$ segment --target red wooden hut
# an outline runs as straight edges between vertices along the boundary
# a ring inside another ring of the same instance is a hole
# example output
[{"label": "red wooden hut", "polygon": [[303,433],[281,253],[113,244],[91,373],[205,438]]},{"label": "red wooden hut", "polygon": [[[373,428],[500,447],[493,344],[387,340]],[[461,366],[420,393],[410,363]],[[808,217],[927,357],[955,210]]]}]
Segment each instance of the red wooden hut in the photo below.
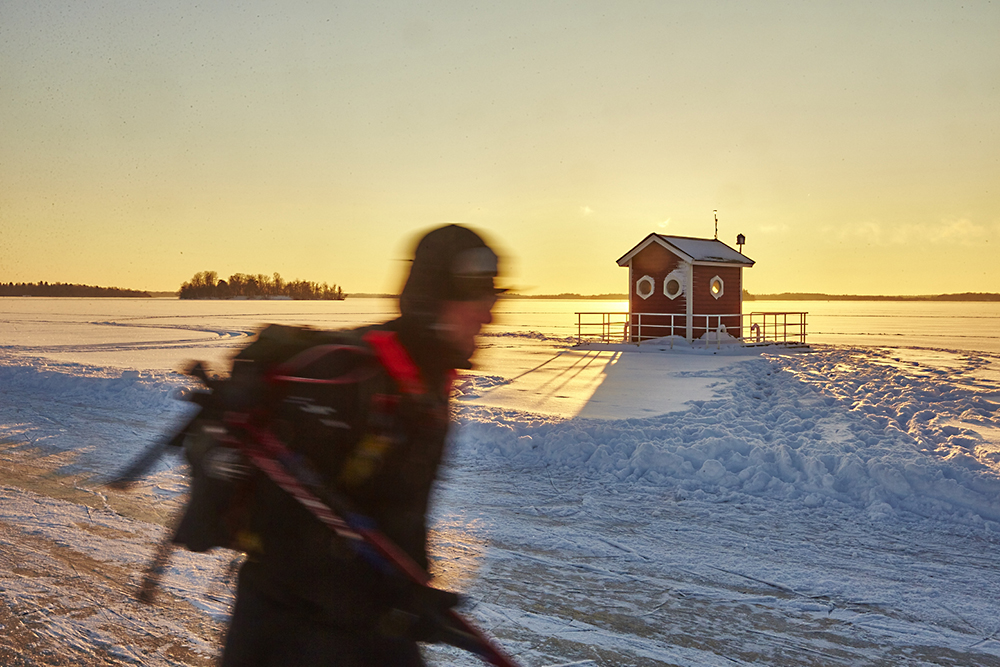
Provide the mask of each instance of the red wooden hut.
[{"label": "red wooden hut", "polygon": [[688,341],[702,337],[709,332],[724,332],[736,338],[742,337],[742,269],[753,266],[755,262],[719,240],[673,236],[651,233],[616,262],[629,268],[629,339],[634,342],[672,335],[684,336]]}]

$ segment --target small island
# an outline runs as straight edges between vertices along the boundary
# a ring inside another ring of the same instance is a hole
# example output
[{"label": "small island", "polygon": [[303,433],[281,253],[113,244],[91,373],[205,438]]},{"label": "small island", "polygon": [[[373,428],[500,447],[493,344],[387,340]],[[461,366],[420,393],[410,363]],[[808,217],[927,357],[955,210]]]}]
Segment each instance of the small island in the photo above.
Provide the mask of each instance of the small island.
[{"label": "small island", "polygon": [[286,281],[276,272],[271,276],[260,274],[253,275],[240,273],[233,274],[226,280],[220,280],[217,273],[213,271],[203,271],[195,274],[190,281],[184,282],[178,292],[179,299],[281,299],[304,300],[345,300],[345,295],[341,287],[324,283],[320,284],[310,281],[298,280]]}]

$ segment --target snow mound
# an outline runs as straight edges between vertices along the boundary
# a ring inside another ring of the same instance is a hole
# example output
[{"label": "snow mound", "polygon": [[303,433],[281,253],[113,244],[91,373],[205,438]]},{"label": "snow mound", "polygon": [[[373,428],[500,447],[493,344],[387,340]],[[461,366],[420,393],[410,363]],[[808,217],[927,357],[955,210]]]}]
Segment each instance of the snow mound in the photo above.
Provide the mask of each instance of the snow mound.
[{"label": "snow mound", "polygon": [[487,408],[465,408],[456,440],[456,453],[465,465],[578,470],[591,478],[668,488],[681,497],[712,498],[727,502],[748,496],[798,502],[808,507],[840,502],[865,508],[871,520],[884,520],[900,512],[979,525],[987,520],[990,529],[1000,532],[1000,478],[994,465],[999,456],[975,429],[956,425],[956,421],[989,427],[999,427],[995,387],[940,383],[936,374],[922,375],[884,363],[878,352],[847,349],[808,355],[765,355],[734,366],[731,394],[722,400],[694,401],[690,410],[644,419],[604,420],[558,420]]},{"label": "snow mound", "polygon": [[[192,404],[179,400],[194,384],[191,379],[177,374],[98,367],[75,363],[62,363],[22,357],[15,360],[0,360],[0,441],[17,446],[27,446],[53,451],[72,451],[74,462],[63,467],[62,472],[83,471],[111,477],[143,449],[162,438],[195,409]],[[165,460],[164,466],[174,464]]]},{"label": "snow mound", "polygon": [[510,383],[507,379],[501,376],[491,375],[465,375],[459,377],[455,383],[452,390],[452,397],[458,400],[470,400],[478,397],[484,392],[489,390]]},{"label": "snow mound", "polygon": [[572,349],[586,351],[613,351],[647,353],[668,353],[676,354],[753,356],[768,352],[784,351],[809,352],[813,350],[808,346],[794,343],[788,344],[774,342],[758,343],[747,343],[742,339],[735,338],[725,333],[710,331],[700,338],[689,341],[684,337],[679,335],[667,336],[644,340],[638,343],[610,343],[595,341],[583,341],[574,345]]},{"label": "snow mound", "polygon": [[520,340],[530,340],[557,343],[558,344],[572,344],[576,342],[577,338],[573,336],[556,336],[534,331],[489,331],[478,334],[480,338],[496,338]]}]

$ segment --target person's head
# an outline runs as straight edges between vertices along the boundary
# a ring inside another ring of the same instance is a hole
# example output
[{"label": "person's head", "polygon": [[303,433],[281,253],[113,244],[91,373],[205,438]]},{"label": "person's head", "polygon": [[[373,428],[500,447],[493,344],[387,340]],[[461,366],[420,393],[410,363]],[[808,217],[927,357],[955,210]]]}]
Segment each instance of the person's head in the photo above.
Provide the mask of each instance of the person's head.
[{"label": "person's head", "polygon": [[468,367],[475,348],[475,340],[482,326],[492,321],[491,311],[499,291],[493,282],[498,272],[498,257],[478,234],[463,226],[448,225],[430,231],[417,244],[410,273],[400,296],[400,310],[403,317],[431,334],[454,358],[448,361],[456,367]]}]

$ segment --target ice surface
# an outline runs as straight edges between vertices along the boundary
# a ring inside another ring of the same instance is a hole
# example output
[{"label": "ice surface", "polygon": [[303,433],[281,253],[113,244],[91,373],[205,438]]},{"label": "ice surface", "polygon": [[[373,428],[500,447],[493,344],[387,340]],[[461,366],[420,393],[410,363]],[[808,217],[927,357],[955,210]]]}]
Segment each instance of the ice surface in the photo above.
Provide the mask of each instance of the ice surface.
[{"label": "ice surface", "polygon": [[[434,504],[433,541],[438,580],[470,595],[466,611],[530,667],[590,659],[601,665],[864,665],[1000,665],[1000,473],[1000,381],[997,356],[969,351],[896,347],[820,346],[810,353],[725,354],[665,347],[569,348],[564,335],[523,331],[512,324],[484,338],[479,370],[464,376],[456,394],[457,426]],[[210,664],[231,598],[230,554],[179,554],[170,563],[161,607],[138,606],[129,598],[183,489],[183,466],[167,457],[146,483],[124,495],[100,487],[100,476],[128,460],[186,414],[187,405],[174,399],[190,382],[169,370],[207,349],[221,362],[237,342],[224,332],[252,333],[258,313],[233,313],[225,303],[215,314],[204,306],[193,341],[175,312],[155,313],[175,336],[129,326],[130,338],[103,338],[114,322],[138,322],[135,313],[73,314],[34,323],[40,338],[0,338],[0,538],[8,545],[0,559],[0,622],[27,646],[81,655],[80,664]],[[476,659],[451,649],[429,648],[432,665],[472,665]],[[272,320],[309,320],[285,304]],[[84,661],[96,650],[105,662]]]}]

